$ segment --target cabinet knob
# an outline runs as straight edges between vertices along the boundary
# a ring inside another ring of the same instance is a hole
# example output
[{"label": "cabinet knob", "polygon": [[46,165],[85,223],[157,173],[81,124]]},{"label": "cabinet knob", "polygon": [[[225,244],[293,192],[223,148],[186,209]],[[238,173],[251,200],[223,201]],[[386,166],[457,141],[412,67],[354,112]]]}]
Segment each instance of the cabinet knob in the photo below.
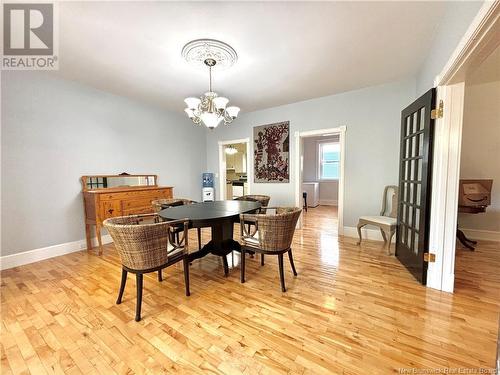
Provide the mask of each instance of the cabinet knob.
[{"label": "cabinet knob", "polygon": [[114,210],[115,209],[109,209],[108,212],[110,214],[112,214]]}]

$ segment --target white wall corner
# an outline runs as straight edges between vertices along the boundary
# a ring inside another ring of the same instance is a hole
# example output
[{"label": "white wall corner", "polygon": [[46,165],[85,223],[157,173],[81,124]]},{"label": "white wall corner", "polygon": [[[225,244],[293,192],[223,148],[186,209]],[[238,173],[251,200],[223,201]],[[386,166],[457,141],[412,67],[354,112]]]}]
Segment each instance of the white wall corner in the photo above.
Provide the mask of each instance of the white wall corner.
[{"label": "white wall corner", "polygon": [[[77,241],[69,242],[32,250],[10,255],[0,257],[0,270],[3,270],[28,264],[59,256],[79,251],[86,250],[86,240],[79,240]],[[107,244],[113,242],[111,236],[108,234],[102,236],[102,243]],[[98,246],[97,238],[92,238],[93,246]]]}]

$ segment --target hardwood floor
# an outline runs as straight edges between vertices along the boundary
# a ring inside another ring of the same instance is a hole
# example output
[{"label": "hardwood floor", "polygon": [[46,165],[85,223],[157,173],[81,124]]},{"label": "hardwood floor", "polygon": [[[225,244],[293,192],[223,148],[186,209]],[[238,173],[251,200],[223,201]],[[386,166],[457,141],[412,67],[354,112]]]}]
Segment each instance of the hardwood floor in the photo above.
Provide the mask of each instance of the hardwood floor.
[{"label": "hardwood floor", "polygon": [[[387,255],[380,242],[364,241],[361,247],[356,246],[353,238],[337,238],[336,220],[330,207],[317,207],[304,215],[305,228],[296,232],[293,247],[298,276],[294,279],[289,266],[286,271],[287,293],[280,293],[277,259],[268,256],[262,268],[258,257],[246,261],[246,284],[239,284],[238,254],[229,278],[224,278],[220,261],[211,255],[191,265],[191,297],[184,297],[182,265],[164,270],[164,282],[158,282],[154,273],[146,276],[141,323],[134,322],[135,281],[130,277],[122,305],[115,305],[120,279],[119,261],[112,245],[106,246],[102,257],[82,251],[2,272],[1,295],[2,318],[1,335],[1,374],[88,373],[113,374],[156,373],[267,374],[380,374],[403,373],[399,369],[422,368],[489,368],[494,366],[500,306],[500,243],[480,242],[475,253],[458,250],[456,272],[456,294],[443,293],[420,286],[395,258]],[[196,231],[192,231],[192,245],[196,245]]]}]

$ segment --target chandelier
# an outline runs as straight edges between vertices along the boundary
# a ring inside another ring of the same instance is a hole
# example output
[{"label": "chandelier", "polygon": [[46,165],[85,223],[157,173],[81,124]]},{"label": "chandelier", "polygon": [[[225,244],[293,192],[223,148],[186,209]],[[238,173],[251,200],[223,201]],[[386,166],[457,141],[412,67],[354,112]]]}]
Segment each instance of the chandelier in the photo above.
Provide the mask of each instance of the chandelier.
[{"label": "chandelier", "polygon": [[216,66],[219,68],[227,68],[233,65],[237,59],[237,55],[233,48],[222,42],[209,39],[201,39],[192,41],[185,45],[182,51],[183,56],[190,64],[208,67],[209,75],[209,90],[199,98],[195,97],[188,97],[184,101],[188,107],[184,110],[190,119],[196,124],[204,124],[207,128],[214,129],[223,121],[227,124],[231,123],[238,115],[240,108],[235,106],[227,106],[229,99],[218,95],[212,89],[212,71]]},{"label": "chandelier", "polygon": [[233,155],[237,153],[238,151],[233,145],[229,145],[229,146],[225,148],[225,153],[229,155]]}]

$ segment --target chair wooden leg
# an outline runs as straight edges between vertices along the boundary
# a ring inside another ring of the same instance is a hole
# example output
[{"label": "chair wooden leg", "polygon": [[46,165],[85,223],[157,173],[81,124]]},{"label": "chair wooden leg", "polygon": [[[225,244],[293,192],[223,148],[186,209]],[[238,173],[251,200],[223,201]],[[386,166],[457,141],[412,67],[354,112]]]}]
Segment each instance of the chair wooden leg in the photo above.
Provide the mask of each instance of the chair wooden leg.
[{"label": "chair wooden leg", "polygon": [[137,291],[136,312],[135,321],[138,321],[137,322],[141,320],[141,311],[142,301],[143,281],[143,274],[137,272],[136,277]]},{"label": "chair wooden leg", "polygon": [[120,286],[119,294],[117,299],[116,304],[121,304],[124,291],[127,279],[127,274],[128,274],[126,270],[122,269],[121,283]]},{"label": "chair wooden leg", "polygon": [[229,273],[229,269],[228,265],[227,258],[226,256],[222,256],[223,265],[224,271],[224,276],[227,277]]},{"label": "chair wooden leg", "polygon": [[357,230],[359,238],[359,242],[358,240],[357,245],[361,245],[362,240],[361,229],[364,225],[358,224],[357,226]]},{"label": "chair wooden leg", "polygon": [[187,258],[184,258],[183,260],[184,276],[185,282],[185,286],[186,296],[190,296],[189,276],[189,262]]},{"label": "chair wooden leg", "polygon": [[197,228],[198,242],[198,250],[201,250],[202,245],[201,234],[201,228]]},{"label": "chair wooden leg", "polygon": [[158,270],[158,281],[161,282],[163,281],[162,276],[162,270]]},{"label": "chair wooden leg", "polygon": [[384,241],[384,245],[387,241],[387,236],[383,229],[380,229],[380,231],[382,235]]},{"label": "chair wooden leg", "polygon": [[241,250],[240,273],[240,282],[243,283],[245,282],[245,250],[243,247]]},{"label": "chair wooden leg", "polygon": [[264,266],[264,254],[261,254],[261,266]]},{"label": "chair wooden leg", "polygon": [[391,245],[392,239],[395,233],[395,229],[394,231],[391,231],[388,237],[388,248],[387,246],[388,255],[391,255],[390,247]]},{"label": "chair wooden leg", "polygon": [[288,255],[291,266],[294,276],[297,276],[297,274],[293,259],[292,251],[291,249],[288,251]]},{"label": "chair wooden leg", "polygon": [[284,273],[283,258],[283,254],[278,254],[279,271],[280,275],[280,280],[282,292],[286,292],[284,277]]}]

